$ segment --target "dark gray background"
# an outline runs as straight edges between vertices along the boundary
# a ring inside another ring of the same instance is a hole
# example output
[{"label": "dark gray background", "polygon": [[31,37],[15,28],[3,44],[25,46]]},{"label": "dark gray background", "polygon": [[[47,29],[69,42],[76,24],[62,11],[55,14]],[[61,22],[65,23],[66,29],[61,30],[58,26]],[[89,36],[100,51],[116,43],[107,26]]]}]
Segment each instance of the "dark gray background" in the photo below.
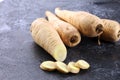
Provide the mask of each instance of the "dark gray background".
[{"label": "dark gray background", "polygon": [[54,60],[51,56],[40,47],[34,43],[34,42],[30,34],[29,28],[32,21],[39,17],[45,17],[44,13],[47,9],[53,12],[56,7],[61,7],[62,9],[75,10],[73,11],[79,10],[83,10],[94,14],[102,18],[106,18],[115,20],[119,22],[120,22],[120,0],[5,0],[1,2],[0,3],[0,80],[120,80],[120,41],[113,43],[103,42],[102,40],[102,45],[100,46],[97,45],[97,40],[95,39],[83,37],[81,42],[78,46],[71,48],[67,47],[68,51],[68,56],[64,63],[68,63],[70,61],[76,61],[79,59],[83,59],[89,62],[91,66],[91,68],[87,70],[81,70],[79,74],[62,74],[56,71],[52,72],[50,72],[44,71],[39,68],[40,63],[46,60]]}]

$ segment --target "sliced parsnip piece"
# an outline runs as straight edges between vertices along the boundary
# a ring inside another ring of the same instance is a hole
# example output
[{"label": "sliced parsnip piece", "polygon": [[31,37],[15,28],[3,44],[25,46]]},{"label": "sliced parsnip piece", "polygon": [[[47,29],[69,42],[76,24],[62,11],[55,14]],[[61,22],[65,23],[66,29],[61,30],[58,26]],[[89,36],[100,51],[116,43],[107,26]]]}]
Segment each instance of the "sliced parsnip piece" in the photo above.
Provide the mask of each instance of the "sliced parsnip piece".
[{"label": "sliced parsnip piece", "polygon": [[51,71],[55,70],[56,68],[55,62],[51,61],[45,61],[40,64],[40,68],[44,70]]},{"label": "sliced parsnip piece", "polygon": [[78,60],[75,64],[75,66],[80,68],[83,69],[88,69],[90,67],[89,63],[88,63],[84,60]]},{"label": "sliced parsnip piece", "polygon": [[80,70],[81,69],[75,66],[75,62],[69,62],[67,68],[68,66],[68,70],[72,73],[79,73]]},{"label": "sliced parsnip piece", "polygon": [[65,63],[59,61],[55,62],[56,64],[56,69],[61,72],[64,73],[68,73],[70,71],[67,69],[67,65]]}]

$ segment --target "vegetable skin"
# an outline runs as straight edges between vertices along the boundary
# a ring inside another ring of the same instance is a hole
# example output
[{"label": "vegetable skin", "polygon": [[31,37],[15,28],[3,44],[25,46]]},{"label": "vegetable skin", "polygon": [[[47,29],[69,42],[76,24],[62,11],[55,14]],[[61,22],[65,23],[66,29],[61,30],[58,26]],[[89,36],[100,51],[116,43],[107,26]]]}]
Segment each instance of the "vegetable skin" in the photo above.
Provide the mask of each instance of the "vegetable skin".
[{"label": "vegetable skin", "polygon": [[102,19],[104,25],[103,34],[101,35],[101,39],[107,41],[111,42],[115,42],[119,40],[120,40],[120,25],[117,21],[106,19]]},{"label": "vegetable skin", "polygon": [[72,47],[73,47],[80,43],[81,39],[81,37],[79,31],[74,27],[70,24],[62,20],[61,20],[55,15],[49,11],[45,11],[47,12],[45,13],[47,17],[49,22],[52,24],[53,24],[53,28],[55,28],[59,34],[62,40],[67,46]]},{"label": "vegetable skin", "polygon": [[84,11],[73,11],[65,10],[61,10],[58,8],[55,9],[55,14],[60,18],[64,20],[73,25],[75,26],[73,27],[76,27],[81,33],[82,34],[88,37],[96,37],[102,34],[103,30],[103,24],[102,20],[98,17],[94,15]]},{"label": "vegetable skin", "polygon": [[34,20],[31,25],[30,32],[31,30],[31,34],[33,38],[33,39],[35,42],[36,43],[49,53],[55,60],[60,61],[64,61],[66,59],[67,55],[67,51],[65,46],[56,30],[53,28],[52,27],[52,26],[48,21],[43,18],[39,18],[35,20]]}]

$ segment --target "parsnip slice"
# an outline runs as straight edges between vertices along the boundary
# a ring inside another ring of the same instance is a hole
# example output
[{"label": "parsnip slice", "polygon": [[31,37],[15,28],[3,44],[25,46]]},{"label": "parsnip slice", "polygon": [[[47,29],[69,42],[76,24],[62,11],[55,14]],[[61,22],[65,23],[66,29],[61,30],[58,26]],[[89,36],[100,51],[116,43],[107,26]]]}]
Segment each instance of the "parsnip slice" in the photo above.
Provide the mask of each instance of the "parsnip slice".
[{"label": "parsnip slice", "polygon": [[52,71],[56,69],[56,67],[55,62],[51,61],[46,61],[42,62],[42,64],[40,66],[41,69],[48,71]]},{"label": "parsnip slice", "polygon": [[75,66],[80,68],[83,69],[88,69],[90,67],[89,63],[84,60],[78,60],[75,64]]},{"label": "parsnip slice", "polygon": [[69,62],[67,68],[68,66],[68,70],[72,73],[79,73],[80,70],[81,69],[75,66],[75,62]]},{"label": "parsnip slice", "polygon": [[57,70],[63,73],[68,73],[70,71],[67,69],[67,65],[65,63],[58,61],[57,60],[56,65]]}]

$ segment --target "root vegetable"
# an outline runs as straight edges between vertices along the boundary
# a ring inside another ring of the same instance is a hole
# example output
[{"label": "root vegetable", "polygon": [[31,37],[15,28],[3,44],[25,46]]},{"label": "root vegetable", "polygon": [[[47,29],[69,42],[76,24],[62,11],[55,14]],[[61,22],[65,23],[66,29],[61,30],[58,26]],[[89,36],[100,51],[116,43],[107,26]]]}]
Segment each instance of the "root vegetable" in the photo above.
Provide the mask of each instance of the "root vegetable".
[{"label": "root vegetable", "polygon": [[48,52],[55,60],[59,61],[63,61],[65,60],[67,55],[67,51],[65,46],[62,41],[59,35],[55,29],[53,28],[52,27],[52,26],[48,21],[43,18],[39,18],[34,21],[33,22],[31,25],[31,29],[29,30],[31,30],[31,34],[35,42]]},{"label": "root vegetable", "polygon": [[75,62],[69,62],[68,65],[68,70],[72,73],[79,73],[80,70],[81,69],[75,66]]},{"label": "root vegetable", "polygon": [[76,67],[83,69],[88,69],[90,67],[89,63],[88,63],[84,60],[78,60],[75,64]]},{"label": "root vegetable", "polygon": [[56,66],[57,70],[63,73],[68,73],[70,71],[67,69],[67,65],[65,63],[59,61],[55,62],[56,64]]},{"label": "root vegetable", "polygon": [[45,61],[41,63],[40,68],[47,71],[52,71],[56,69],[56,67],[55,62],[51,61]]},{"label": "root vegetable", "polygon": [[74,27],[70,24],[66,22],[59,19],[59,18],[49,11],[46,11],[46,15],[48,19],[49,22],[52,23],[54,28],[56,29],[60,36],[62,40],[67,46],[72,47],[73,47],[80,43],[81,39],[81,37],[79,31]]},{"label": "root vegetable", "polygon": [[120,38],[120,25],[117,21],[106,19],[102,19],[102,20],[104,24],[103,34],[101,35],[101,39],[105,40],[106,41],[115,42],[119,40]]},{"label": "root vegetable", "polygon": [[103,30],[103,24],[102,20],[98,17],[94,15],[84,11],[75,11],[77,12],[73,11],[65,10],[61,10],[58,8],[55,9],[55,14],[60,18],[75,26],[81,33],[82,34],[88,37],[96,37],[102,34]]}]

